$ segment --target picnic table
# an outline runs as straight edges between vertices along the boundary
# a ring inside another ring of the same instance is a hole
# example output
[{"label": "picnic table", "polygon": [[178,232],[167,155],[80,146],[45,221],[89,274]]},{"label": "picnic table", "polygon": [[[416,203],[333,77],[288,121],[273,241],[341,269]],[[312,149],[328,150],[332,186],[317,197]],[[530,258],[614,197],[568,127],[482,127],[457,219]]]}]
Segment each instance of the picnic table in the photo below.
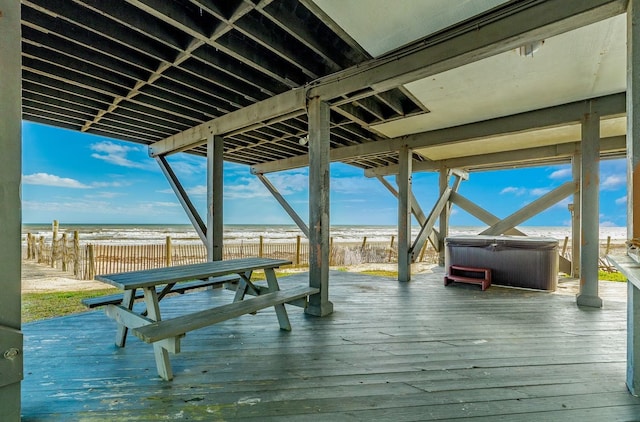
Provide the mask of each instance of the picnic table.
[{"label": "picnic table", "polygon": [[[301,286],[284,290],[280,290],[274,269],[292,262],[285,260],[262,258],[236,259],[96,276],[98,280],[112,285],[124,291],[119,295],[112,295],[88,300],[84,302],[88,307],[106,306],[106,314],[117,322],[116,345],[124,348],[128,330],[144,341],[153,344],[156,364],[159,375],[166,380],[171,380],[173,376],[168,353],[180,353],[180,340],[187,332],[273,306],[281,329],[290,331],[291,327],[285,307],[285,303],[306,307],[308,296],[317,293],[319,289],[306,286]],[[180,289],[181,284],[192,288],[230,282],[235,282],[235,294],[233,302],[163,320],[160,311],[160,301],[170,292],[184,293],[188,288]],[[254,270],[264,270],[267,285],[258,285],[251,281],[251,276]],[[147,309],[139,313],[133,310],[133,306],[136,298],[143,298]]]}]

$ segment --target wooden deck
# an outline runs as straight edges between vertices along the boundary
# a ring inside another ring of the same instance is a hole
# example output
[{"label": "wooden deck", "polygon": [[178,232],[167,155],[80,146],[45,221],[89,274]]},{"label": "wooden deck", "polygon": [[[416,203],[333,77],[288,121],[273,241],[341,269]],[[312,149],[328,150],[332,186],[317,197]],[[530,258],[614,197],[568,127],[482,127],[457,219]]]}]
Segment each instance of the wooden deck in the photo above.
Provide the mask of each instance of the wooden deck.
[{"label": "wooden deck", "polygon": [[[280,331],[272,308],[189,333],[182,343],[182,353],[172,357],[175,379],[169,383],[157,377],[152,348],[132,336],[124,350],[114,347],[115,324],[99,310],[25,325],[25,378],[23,382],[23,421],[120,420],[341,420],[396,421],[471,419],[477,421],[640,421],[640,399],[630,395],[625,388],[626,285],[602,282],[603,309],[579,309],[573,295],[526,291],[493,286],[482,293],[477,285],[443,286],[443,273],[438,268],[434,274],[414,275],[414,282],[402,284],[390,279],[342,272],[331,272],[331,296],[336,312],[327,318],[308,317],[298,308],[289,308],[293,332]],[[232,292],[217,289],[168,298],[163,303],[166,317],[187,306],[193,309],[215,300],[231,301]],[[281,287],[306,283],[306,273],[281,279]]]}]

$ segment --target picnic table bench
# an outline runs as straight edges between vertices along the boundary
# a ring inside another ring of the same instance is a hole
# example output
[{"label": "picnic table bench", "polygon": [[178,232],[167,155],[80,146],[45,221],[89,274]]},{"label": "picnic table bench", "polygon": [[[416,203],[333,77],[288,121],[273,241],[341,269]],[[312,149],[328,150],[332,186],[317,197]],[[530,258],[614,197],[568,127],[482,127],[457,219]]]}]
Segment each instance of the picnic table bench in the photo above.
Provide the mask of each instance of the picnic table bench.
[{"label": "picnic table bench", "polygon": [[[160,300],[168,294],[172,293],[183,294],[189,291],[209,287],[214,287],[230,283],[233,284],[238,282],[241,278],[236,274],[229,275],[185,282],[174,284],[169,288],[165,287],[157,287],[156,291],[159,296],[158,299]],[[111,304],[120,304],[124,297],[124,293],[116,293],[114,294],[82,299],[82,304],[91,309]],[[134,299],[143,299],[144,295],[142,290],[137,290],[134,294]]]},{"label": "picnic table bench", "polygon": [[[156,364],[159,376],[166,380],[171,380],[173,376],[168,353],[179,353],[181,339],[187,332],[273,306],[281,329],[290,331],[291,327],[285,307],[285,303],[306,307],[308,296],[320,292],[317,288],[302,286],[280,290],[274,269],[292,262],[285,260],[262,258],[246,258],[112,274],[95,276],[97,280],[110,284],[124,291],[119,295],[110,295],[85,301],[85,305],[90,307],[106,306],[106,314],[117,322],[116,345],[124,348],[128,330],[144,341],[153,344]],[[160,300],[167,294],[173,292],[184,292],[180,285],[190,283],[196,287],[237,281],[233,302],[163,320],[160,313]],[[267,286],[254,284],[251,280],[251,273],[256,270],[264,270]],[[133,311],[134,300],[141,297],[145,300],[146,310],[140,313]],[[247,295],[254,296],[244,300]]]}]

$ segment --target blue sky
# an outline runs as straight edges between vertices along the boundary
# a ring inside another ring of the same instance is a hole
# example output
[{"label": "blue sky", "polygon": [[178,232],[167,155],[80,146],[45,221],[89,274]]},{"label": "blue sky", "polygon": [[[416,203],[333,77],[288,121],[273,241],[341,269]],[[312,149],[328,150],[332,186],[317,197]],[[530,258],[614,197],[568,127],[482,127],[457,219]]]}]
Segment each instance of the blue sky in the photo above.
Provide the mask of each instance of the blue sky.
[{"label": "blue sky", "polygon": [[[149,157],[145,146],[32,123],[23,122],[23,169],[22,192],[24,223],[49,223],[55,219],[63,223],[116,223],[181,224],[189,221],[155,161]],[[501,218],[505,217],[571,178],[570,165],[474,173],[459,188],[460,193]],[[331,168],[331,224],[336,225],[395,225],[397,221],[396,200],[378,180],[365,178],[362,170],[335,162]],[[255,176],[251,175],[247,166],[225,163],[224,172],[225,193],[224,224],[294,224]],[[608,226],[626,226],[626,160],[608,160],[601,163],[601,224]],[[206,179],[206,164],[204,158],[177,153],[168,159],[201,214],[205,219]],[[271,181],[305,220],[308,216],[308,173],[305,168],[267,175]],[[438,197],[438,176],[434,173],[415,173],[413,179],[414,193],[427,214]],[[522,225],[543,226],[569,226],[570,215],[567,207],[569,198],[528,221]],[[458,226],[475,226],[483,224],[464,211],[454,207],[451,224]]]}]

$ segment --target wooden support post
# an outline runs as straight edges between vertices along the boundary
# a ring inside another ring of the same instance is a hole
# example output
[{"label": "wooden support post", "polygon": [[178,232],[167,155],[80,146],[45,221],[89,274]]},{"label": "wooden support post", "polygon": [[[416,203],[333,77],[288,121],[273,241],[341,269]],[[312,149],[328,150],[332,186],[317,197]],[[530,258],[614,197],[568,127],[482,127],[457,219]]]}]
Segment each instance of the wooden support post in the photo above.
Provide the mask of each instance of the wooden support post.
[{"label": "wooden support post", "polygon": [[308,315],[323,316],[333,313],[333,303],[329,301],[329,249],[330,227],[330,144],[330,114],[329,105],[317,97],[308,99],[309,165],[309,286],[320,289],[319,293],[310,296],[308,307],[304,310]]},{"label": "wooden support post", "polygon": [[627,286],[627,370],[626,383],[629,390],[633,395],[640,396],[640,367],[637,365],[640,364],[640,289],[628,281]]},{"label": "wooden support post", "polygon": [[94,245],[89,243],[88,248],[88,278],[89,280],[93,280],[96,274],[95,263]]},{"label": "wooden support post", "polygon": [[39,248],[38,263],[42,263],[44,260],[44,255],[43,257],[45,247],[45,243],[44,236],[40,236],[39,241]]},{"label": "wooden support post", "polygon": [[62,238],[61,244],[62,258],[62,271],[67,271],[68,267],[68,259],[69,255],[67,251],[67,247],[68,237],[67,233],[63,233]]},{"label": "wooden support post", "polygon": [[[439,251],[438,258],[438,266],[444,266],[445,262],[445,253],[444,242],[445,238],[448,234],[448,226],[451,207],[450,208],[450,203],[447,199],[447,203],[442,209],[439,216],[439,227],[440,235],[438,247]],[[439,196],[442,197],[449,186],[449,172],[446,167],[442,166],[439,172]]]},{"label": "wooden support post", "polygon": [[580,212],[581,216],[581,235],[580,276],[580,290],[577,296],[577,305],[602,308],[602,300],[598,295],[599,231],[599,175],[600,153],[599,147],[600,139],[600,115],[596,112],[590,112],[585,115],[582,122],[582,143],[581,192]]},{"label": "wooden support post", "polygon": [[0,0],[0,99],[0,187],[1,196],[0,205],[0,244],[2,248],[0,255],[0,268],[2,292],[0,296],[0,336],[2,347],[0,354],[2,361],[0,369],[0,420],[8,422],[16,422],[21,420],[21,381],[23,377],[23,338],[21,330],[21,202],[20,195],[21,173],[21,115],[22,111],[21,90],[21,1]]},{"label": "wooden support post", "polygon": [[[572,220],[572,252],[571,250],[572,258],[572,277],[576,278],[580,278],[581,246],[582,242],[581,230],[580,226],[581,222],[581,209],[580,205],[581,197],[581,192],[579,188],[573,195]],[[572,158],[572,170],[573,180],[576,186],[581,186],[580,179],[581,181],[582,155],[581,150],[577,150]]]},{"label": "wooden support post", "polygon": [[210,136],[207,143],[207,247],[208,253],[207,257],[209,261],[217,261],[222,260],[223,248],[223,155],[224,141],[222,137],[218,136]]},{"label": "wooden support post", "polygon": [[57,240],[59,231],[59,224],[58,220],[53,220],[52,225],[52,236],[54,241]]},{"label": "wooden support post", "polygon": [[165,266],[168,267],[172,266],[172,256],[173,252],[172,245],[171,237],[167,235],[166,239],[165,248]]},{"label": "wooden support post", "polygon": [[259,237],[259,248],[258,255],[259,257],[263,257],[264,239],[264,238],[261,234]]},{"label": "wooden support post", "polygon": [[333,247],[333,237],[330,237],[330,248],[329,246],[330,259],[329,257],[330,261],[329,264],[330,266],[333,265],[333,256],[334,252]]},{"label": "wooden support post", "polygon": [[295,264],[297,267],[300,266],[301,248],[301,236],[298,235],[296,238],[296,249],[295,260]]},{"label": "wooden support post", "polygon": [[389,249],[388,260],[388,262],[391,262],[393,249],[395,237],[396,236],[392,235],[391,238]]},{"label": "wooden support post", "polygon": [[51,249],[50,264],[51,268],[56,268],[56,258],[59,252],[58,236],[58,232],[59,226],[57,220],[53,220],[52,225],[52,236]]},{"label": "wooden support post", "polygon": [[606,248],[605,249],[604,256],[608,255],[610,251],[611,241],[611,236],[607,236]]},{"label": "wooden support post", "polygon": [[[627,19],[627,134],[627,236],[629,240],[640,237],[640,76],[640,0],[630,0],[628,4]],[[628,282],[627,315],[627,386],[631,393],[640,396],[640,289]]]},{"label": "wooden support post", "polygon": [[412,150],[405,145],[399,149],[399,172],[397,176],[398,194],[398,280],[401,282],[407,282],[411,280],[411,202],[412,165]]},{"label": "wooden support post", "polygon": [[32,246],[31,244],[32,240],[32,235],[31,233],[27,233],[27,247],[26,258],[29,259],[31,258]]},{"label": "wooden support post", "polygon": [[565,236],[562,249],[561,255],[564,256],[565,256],[567,250],[569,237],[567,236]]},{"label": "wooden support post", "polygon": [[367,237],[365,236],[364,235],[363,240],[361,247],[361,250],[364,250],[366,246],[367,241]]},{"label": "wooden support post", "polygon": [[76,277],[79,275],[80,255],[79,235],[79,231],[75,230],[77,231],[74,231],[73,242],[73,249],[74,263],[73,272]]}]

